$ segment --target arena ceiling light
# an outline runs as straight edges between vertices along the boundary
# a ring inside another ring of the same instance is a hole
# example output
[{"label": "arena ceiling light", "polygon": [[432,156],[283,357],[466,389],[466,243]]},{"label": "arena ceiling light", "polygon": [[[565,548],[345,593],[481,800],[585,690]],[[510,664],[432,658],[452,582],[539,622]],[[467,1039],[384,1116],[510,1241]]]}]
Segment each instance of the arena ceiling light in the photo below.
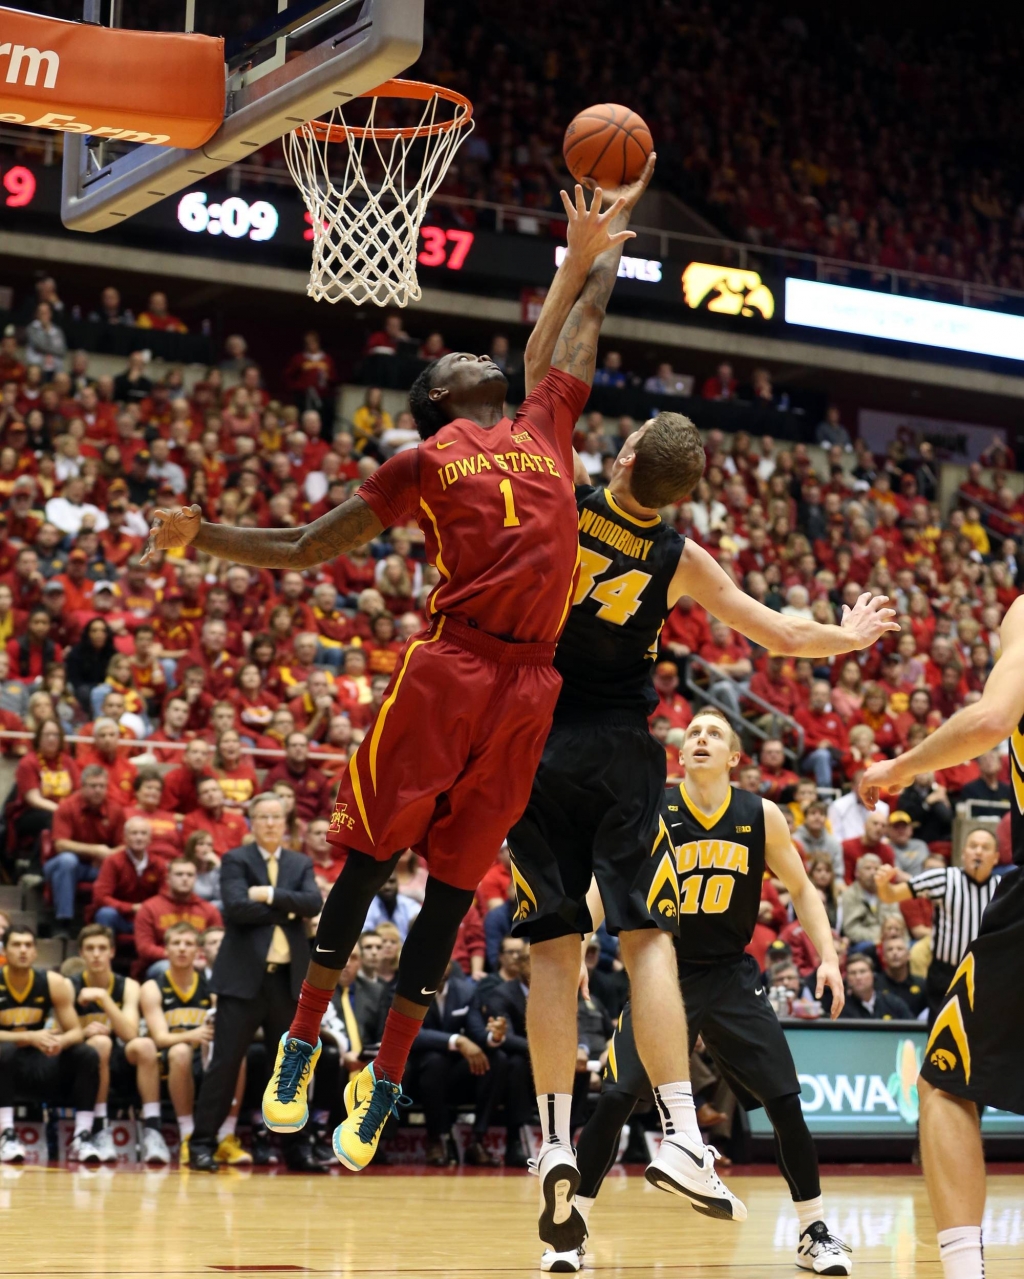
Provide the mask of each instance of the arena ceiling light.
[{"label": "arena ceiling light", "polygon": [[887,294],[789,277],[785,282],[785,319],[787,323],[838,332],[1017,360],[1024,359],[1024,317],[957,305]]}]

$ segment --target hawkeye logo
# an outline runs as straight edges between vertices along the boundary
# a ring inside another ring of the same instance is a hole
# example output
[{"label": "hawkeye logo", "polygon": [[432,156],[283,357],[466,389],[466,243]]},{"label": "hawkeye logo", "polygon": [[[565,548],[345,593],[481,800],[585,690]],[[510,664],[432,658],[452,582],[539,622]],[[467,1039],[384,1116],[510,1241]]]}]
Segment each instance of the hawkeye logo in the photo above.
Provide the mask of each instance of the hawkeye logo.
[{"label": "hawkeye logo", "polygon": [[751,317],[757,314],[766,320],[771,319],[775,310],[775,299],[757,272],[699,262],[689,263],[682,275],[682,286],[685,304],[692,309],[704,309],[718,313]]},{"label": "hawkeye logo", "polygon": [[673,902],[668,900],[663,900],[658,905],[658,910],[660,914],[667,918],[675,918],[677,914],[676,908]]},{"label": "hawkeye logo", "polygon": [[0,58],[7,56],[9,60],[5,79],[7,84],[16,84],[21,83],[26,87],[37,87],[39,74],[45,62],[45,69],[42,87],[49,90],[55,87],[60,63],[59,56],[54,50],[41,50],[19,44],[6,43],[0,44]]}]

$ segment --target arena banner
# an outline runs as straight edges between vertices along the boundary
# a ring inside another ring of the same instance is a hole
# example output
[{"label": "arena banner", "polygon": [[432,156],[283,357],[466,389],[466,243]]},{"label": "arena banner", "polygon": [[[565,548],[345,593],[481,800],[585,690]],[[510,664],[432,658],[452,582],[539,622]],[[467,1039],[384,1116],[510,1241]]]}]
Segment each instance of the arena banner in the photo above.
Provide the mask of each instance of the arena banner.
[{"label": "arena banner", "polygon": [[[786,1036],[794,1058],[802,1090],[801,1103],[811,1133],[822,1136],[914,1136],[919,1116],[917,1078],[927,1037],[926,1028],[915,1023],[855,1022],[830,1025],[786,1022]],[[1024,1116],[986,1108],[982,1122],[983,1132],[991,1134],[1024,1134]],[[770,1135],[772,1130],[762,1109],[749,1113],[751,1132],[756,1135]]]},{"label": "arena banner", "polygon": [[0,7],[0,122],[156,145],[198,148],[216,132],[223,120],[225,95],[223,39],[201,35],[117,29],[41,16]]},{"label": "arena banner", "polygon": [[1005,443],[1005,432],[982,425],[883,411],[860,409],[858,416],[858,434],[873,451],[882,456],[893,441],[898,440],[903,444],[909,457],[918,456],[921,442],[926,441],[932,444],[937,461],[966,464],[976,461],[996,438]]}]

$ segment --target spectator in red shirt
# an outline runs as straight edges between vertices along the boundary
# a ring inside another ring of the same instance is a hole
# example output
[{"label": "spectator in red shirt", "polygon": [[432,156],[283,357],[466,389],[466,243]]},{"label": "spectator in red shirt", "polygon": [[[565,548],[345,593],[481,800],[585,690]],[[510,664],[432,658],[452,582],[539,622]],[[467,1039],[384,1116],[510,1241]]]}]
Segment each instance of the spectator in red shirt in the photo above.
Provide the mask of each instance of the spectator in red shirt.
[{"label": "spectator in red shirt", "polygon": [[326,816],[314,818],[308,825],[302,850],[312,860],[317,881],[329,886],[333,884],[342,870],[347,859],[346,851],[329,843],[327,837],[330,827],[329,820]]},{"label": "spectator in red shirt", "polygon": [[136,322],[139,328],[148,329],[164,332],[187,333],[188,329],[184,322],[169,312],[166,294],[161,291],[155,291],[149,295],[147,309],[140,314]]},{"label": "spectator in red shirt", "polygon": [[671,728],[685,729],[693,717],[692,709],[686,698],[679,693],[679,681],[678,668],[674,662],[662,661],[657,663],[653,676],[654,687],[659,697],[659,703],[649,719],[656,715],[662,716],[669,720]]},{"label": "spectator in red shirt", "polygon": [[777,803],[783,790],[791,786],[795,786],[799,779],[797,774],[786,768],[784,745],[782,741],[777,739],[766,739],[762,745],[759,758],[762,783],[761,793],[766,798]]},{"label": "spectator in red shirt", "polygon": [[737,389],[737,382],[733,374],[732,365],[723,360],[719,365],[714,376],[707,378],[702,387],[702,398],[712,400],[731,400],[735,398]]},{"label": "spectator in red shirt", "polygon": [[23,546],[18,552],[14,562],[13,570],[0,578],[0,582],[11,587],[14,609],[25,610],[41,605],[45,580],[39,569],[38,555],[31,546]]},{"label": "spectator in red shirt", "polygon": [[268,771],[264,779],[264,790],[271,790],[277,781],[286,781],[295,789],[297,814],[306,822],[330,810],[333,783],[308,761],[309,742],[304,733],[293,731],[287,737],[285,743],[285,758]]},{"label": "spectator in red shirt", "polygon": [[182,836],[185,841],[196,831],[205,831],[212,836],[215,851],[219,857],[244,843],[248,835],[248,827],[244,817],[239,812],[227,808],[219,780],[215,777],[204,777],[199,780],[196,787],[198,806],[185,817],[182,829]]},{"label": "spectator in red shirt", "polygon": [[57,934],[67,935],[75,914],[75,899],[80,882],[93,882],[98,876],[100,863],[122,847],[124,820],[123,807],[108,794],[109,783],[106,772],[97,764],[83,769],[79,791],[59,802],[53,817],[53,855],[43,864],[43,872],[52,892]]},{"label": "spectator in red shirt", "polygon": [[404,330],[401,317],[392,313],[385,317],[383,329],[372,333],[367,339],[364,349],[364,355],[393,355],[397,353],[400,341],[409,342],[413,341]]},{"label": "spectator in red shirt", "polygon": [[332,717],[341,713],[341,708],[335,700],[330,679],[326,671],[314,668],[309,674],[306,693],[290,701],[288,705],[293,715],[296,729],[302,731],[310,741],[319,741],[326,737]]},{"label": "spectator in red shirt", "polygon": [[855,882],[855,870],[857,861],[865,852],[877,855],[883,864],[895,866],[895,853],[885,834],[887,827],[887,818],[879,812],[868,812],[865,819],[865,827],[863,835],[842,841],[843,854],[846,883],[851,884]]},{"label": "spectator in red shirt", "polygon": [[226,623],[222,620],[214,618],[205,622],[202,628],[199,645],[190,651],[178,664],[177,678],[183,681],[187,669],[194,666],[200,667],[204,673],[206,691],[215,699],[225,698],[230,690],[238,669],[238,663],[227,650],[228,631]]},{"label": "spectator in red shirt", "polygon": [[812,772],[819,787],[831,788],[833,784],[833,769],[848,746],[846,727],[838,714],[829,707],[831,688],[827,681],[817,679],[811,686],[808,706],[797,710],[794,717],[804,732],[804,757],[800,764],[802,768]]},{"label": "spectator in red shirt", "polygon": [[151,835],[149,850],[152,856],[168,862],[182,853],[182,843],[178,822],[174,814],[163,807],[163,780],[159,772],[153,768],[139,769],[134,784],[134,801],[126,810],[126,820],[135,816],[144,818],[148,823]]},{"label": "spectator in red shirt", "polygon": [[460,925],[452,955],[452,959],[457,963],[463,974],[476,982],[484,975],[485,963],[485,937],[482,916],[475,902],[470,907]]},{"label": "spectator in red shirt", "polygon": [[962,667],[957,662],[951,662],[942,668],[939,685],[931,690],[933,706],[943,720],[948,719],[963,706],[963,700],[968,690],[964,680]]},{"label": "spectator in red shirt", "polygon": [[80,769],[65,745],[63,728],[57,720],[49,719],[38,723],[32,742],[32,749],[19,760],[15,773],[13,797],[8,808],[7,819],[20,840],[32,840],[37,849],[41,832],[51,829],[54,815],[61,801],[69,797],[79,788]]},{"label": "spectator in red shirt", "polygon": [[130,802],[133,795],[135,771],[128,757],[127,749],[118,744],[126,739],[119,725],[112,717],[104,716],[97,719],[91,727],[93,746],[83,745],[79,748],[79,764],[83,768],[94,764],[102,767],[110,783],[112,797],[123,806]]},{"label": "spectator in red shirt", "polygon": [[279,707],[279,699],[265,689],[260,669],[254,662],[247,662],[240,670],[236,679],[236,687],[229,693],[229,698],[235,705],[243,732],[254,739],[266,731],[272,720],[274,711]]},{"label": "spectator in red shirt", "polygon": [[63,649],[51,637],[52,620],[48,611],[40,605],[31,609],[26,630],[21,636],[10,639],[6,645],[10,664],[10,676],[27,684],[35,684],[41,681],[47,667],[63,660]]},{"label": "spectator in red shirt", "polygon": [[496,907],[505,904],[512,879],[510,851],[507,843],[503,843],[494,864],[484,875],[475,893],[475,900],[483,916]]},{"label": "spectator in red shirt", "polygon": [[863,704],[851,724],[864,724],[871,728],[874,735],[876,747],[883,752],[891,755],[898,742],[897,724],[887,710],[888,701],[885,690],[876,682],[864,686]]},{"label": "spectator in red shirt", "polygon": [[169,811],[182,816],[192,813],[198,806],[197,786],[201,779],[215,777],[210,765],[210,746],[200,738],[194,738],[188,742],[180,765],[167,773],[164,777],[163,805]]},{"label": "spectator in red shirt", "polygon": [[166,702],[161,727],[154,731],[146,741],[147,752],[152,753],[159,764],[178,764],[182,761],[183,751],[163,743],[185,743],[190,739],[185,730],[189,715],[188,703],[180,697],[172,697]]},{"label": "spectator in red shirt", "polygon": [[90,912],[93,921],[109,928],[117,936],[131,935],[134,931],[135,918],[143,902],[158,893],[164,883],[166,872],[165,862],[150,853],[152,831],[145,817],[137,815],[127,817],[124,824],[124,848],[104,859],[93,888],[92,904]]},{"label": "spectator in red shirt", "polygon": [[293,356],[286,367],[284,375],[287,386],[295,393],[295,401],[303,408],[320,408],[327,403],[331,386],[337,381],[334,361],[322,348],[318,332],[311,330],[304,335],[302,351]]},{"label": "spectator in red shirt", "polygon": [[[797,706],[792,680],[785,674],[785,660],[782,656],[769,655],[765,661],[763,670],[755,671],[750,681],[749,689],[750,693],[773,707],[782,715],[792,718]],[[769,712],[757,717],[757,722],[767,731],[780,731],[778,717]]]},{"label": "spectator in red shirt", "polygon": [[710,683],[709,691],[723,701],[737,720],[742,718],[739,697],[741,683],[749,678],[752,668],[749,656],[750,646],[744,637],[735,633],[724,623],[716,620],[711,624],[711,640],[700,648],[699,656],[715,668],[719,676]]},{"label": "spectator in red shirt", "polygon": [[133,968],[133,974],[137,976],[144,972],[147,979],[160,977],[168,966],[166,950],[163,943],[164,933],[173,924],[186,921],[200,933],[209,927],[222,926],[223,921],[218,908],[195,895],[196,867],[182,857],[168,864],[165,889],[144,901],[135,918],[135,939],[138,958]]}]

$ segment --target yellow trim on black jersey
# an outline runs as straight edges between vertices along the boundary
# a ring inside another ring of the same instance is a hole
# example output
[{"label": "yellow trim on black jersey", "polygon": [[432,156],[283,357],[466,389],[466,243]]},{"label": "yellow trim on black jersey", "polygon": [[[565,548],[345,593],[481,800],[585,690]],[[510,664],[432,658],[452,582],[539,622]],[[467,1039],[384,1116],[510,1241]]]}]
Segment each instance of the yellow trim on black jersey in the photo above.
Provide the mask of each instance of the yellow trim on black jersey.
[{"label": "yellow trim on black jersey", "polygon": [[708,815],[697,807],[685,789],[685,784],[681,784],[678,789],[682,799],[688,810],[697,822],[706,830],[710,830],[723,819],[732,800],[733,792],[731,785],[728,789],[723,803],[715,813]]},{"label": "yellow trim on black jersey", "polygon": [[193,979],[192,984],[187,994],[182,991],[177,985],[172,975],[172,970],[168,969],[165,975],[170,986],[179,1000],[184,1004],[188,1004],[195,995],[199,984],[199,972],[193,969]]},{"label": "yellow trim on black jersey", "polygon": [[0,971],[0,974],[3,978],[5,988],[13,1000],[19,1005],[23,1004],[34,990],[36,977],[36,969],[30,968],[30,980],[24,993],[20,996],[15,992],[8,979],[9,968],[5,965]]},{"label": "yellow trim on black jersey", "polygon": [[615,500],[607,486],[603,491],[606,500],[609,506],[616,515],[640,527],[654,527],[661,523],[661,515],[656,515],[650,519],[642,519],[634,516],[625,511]]}]

